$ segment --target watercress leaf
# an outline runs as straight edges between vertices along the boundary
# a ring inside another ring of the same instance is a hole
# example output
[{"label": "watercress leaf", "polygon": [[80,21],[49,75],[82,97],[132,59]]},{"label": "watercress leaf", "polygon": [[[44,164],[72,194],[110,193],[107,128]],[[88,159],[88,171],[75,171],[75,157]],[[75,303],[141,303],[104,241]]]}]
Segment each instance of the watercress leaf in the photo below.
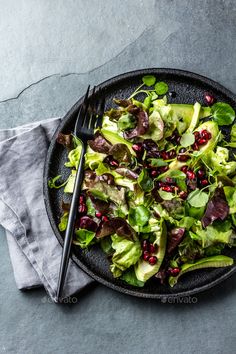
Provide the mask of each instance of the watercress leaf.
[{"label": "watercress leaf", "polygon": [[194,207],[199,208],[204,207],[207,203],[209,199],[209,197],[207,193],[202,191],[198,189],[192,191],[188,196],[187,200],[190,205]]},{"label": "watercress leaf", "polygon": [[155,84],[156,80],[155,76],[151,75],[146,75],[142,77],[142,80],[145,85],[149,87]]},{"label": "watercress leaf", "polygon": [[169,192],[164,191],[160,190],[158,191],[160,192],[158,192],[160,196],[163,200],[172,200],[175,196],[175,195]]},{"label": "watercress leaf", "polygon": [[179,170],[172,170],[171,172],[170,170],[169,177],[179,179],[186,179],[186,174],[183,172]]},{"label": "watercress leaf", "polygon": [[195,137],[193,133],[184,133],[181,138],[180,142],[181,146],[186,147],[188,147],[194,143],[195,139]]},{"label": "watercress leaf", "polygon": [[211,114],[213,118],[217,123],[219,125],[228,125],[232,124],[235,118],[235,112],[234,110],[229,104],[221,102],[218,102],[214,104],[211,109]]},{"label": "watercress leaf", "polygon": [[158,96],[159,95],[165,95],[168,91],[169,90],[168,85],[164,82],[157,82],[155,85],[155,90]]},{"label": "watercress leaf", "polygon": [[156,167],[167,166],[168,164],[167,162],[162,159],[154,158],[150,158],[149,160],[148,158],[148,162],[152,165],[150,166]]},{"label": "watercress leaf", "polygon": [[143,191],[148,192],[152,190],[154,186],[154,182],[153,181],[148,174],[148,172],[144,169],[143,169],[140,174],[137,181],[139,186],[141,187]]},{"label": "watercress leaf", "polygon": [[148,209],[143,205],[141,205],[134,208],[130,208],[129,213],[128,219],[131,226],[143,226],[148,223],[148,221],[150,217],[150,213]]}]

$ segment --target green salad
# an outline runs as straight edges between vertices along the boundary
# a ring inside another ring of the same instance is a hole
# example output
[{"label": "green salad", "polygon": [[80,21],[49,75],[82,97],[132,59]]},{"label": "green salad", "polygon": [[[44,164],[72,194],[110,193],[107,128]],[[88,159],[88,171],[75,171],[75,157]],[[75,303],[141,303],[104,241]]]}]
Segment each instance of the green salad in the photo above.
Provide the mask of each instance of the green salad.
[{"label": "green salad", "polygon": [[[84,178],[80,197],[73,244],[83,249],[100,246],[110,261],[110,270],[115,278],[119,278],[132,286],[141,287],[151,278],[174,287],[183,274],[197,269],[215,267],[225,267],[233,265],[233,259],[223,254],[226,248],[235,246],[236,212],[236,163],[234,153],[236,146],[235,110],[227,103],[217,101],[211,93],[204,93],[205,107],[198,102],[192,104],[167,103],[176,94],[169,91],[167,83],[158,81],[156,77],[149,75],[142,78],[142,83],[129,98],[114,98],[114,106],[104,114],[102,127],[95,131],[93,140],[89,141],[84,162]],[[64,164],[70,171],[70,176],[65,182],[60,181],[61,175],[49,180],[49,188],[64,188],[65,195],[73,193],[73,187],[81,150],[80,141],[71,134],[60,133],[57,141],[68,149],[68,161]],[[62,233],[66,229],[70,205],[64,201],[62,205],[63,213],[60,220],[59,229]]]}]

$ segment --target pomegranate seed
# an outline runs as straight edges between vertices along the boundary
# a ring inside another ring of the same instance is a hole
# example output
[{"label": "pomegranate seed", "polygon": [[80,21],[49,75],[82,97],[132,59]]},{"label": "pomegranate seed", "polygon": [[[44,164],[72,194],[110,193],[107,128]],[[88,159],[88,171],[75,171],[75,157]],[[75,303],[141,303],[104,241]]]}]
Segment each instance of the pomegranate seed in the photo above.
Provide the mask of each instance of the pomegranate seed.
[{"label": "pomegranate seed", "polygon": [[151,170],[151,176],[154,177],[158,176],[158,174],[159,174],[157,170],[153,170],[152,172]]},{"label": "pomegranate seed", "polygon": [[147,251],[149,246],[149,242],[146,240],[145,239],[142,243],[142,247],[143,251]]},{"label": "pomegranate seed", "polygon": [[177,157],[177,160],[183,162],[185,162],[191,157],[187,155],[183,155],[179,154]]},{"label": "pomegranate seed", "polygon": [[155,253],[156,251],[156,245],[152,244],[151,243],[149,247],[150,253]]},{"label": "pomegranate seed", "polygon": [[180,272],[180,268],[175,267],[177,268],[172,268],[170,271],[170,272],[173,277],[177,276]]},{"label": "pomegranate seed", "polygon": [[184,200],[187,198],[187,192],[183,191],[182,190],[179,194],[179,197]]},{"label": "pomegranate seed", "polygon": [[164,152],[161,153],[162,157],[164,160],[168,160],[169,158],[169,154],[168,153],[164,151]]},{"label": "pomegranate seed", "polygon": [[146,261],[148,261],[150,257],[150,255],[148,251],[144,251],[143,254],[143,259]]},{"label": "pomegranate seed", "polygon": [[179,145],[181,138],[179,135],[176,139],[177,146],[178,145]]},{"label": "pomegranate seed", "polygon": [[171,150],[170,152],[169,150],[169,159],[172,159],[176,157],[176,151],[175,150]]},{"label": "pomegranate seed", "polygon": [[80,204],[78,210],[80,214],[85,214],[87,212],[87,208],[85,204]]},{"label": "pomegranate seed", "polygon": [[203,186],[207,186],[209,183],[207,179],[203,179],[200,181],[200,185]]},{"label": "pomegranate seed", "polygon": [[110,163],[111,166],[118,167],[119,165],[119,163],[117,161],[113,160],[111,160]]},{"label": "pomegranate seed", "polygon": [[207,92],[204,94],[204,99],[206,103],[206,104],[210,106],[211,105],[215,102],[215,98],[211,93]]},{"label": "pomegranate seed", "polygon": [[161,188],[167,185],[165,184],[167,183],[162,182],[158,182],[158,187]]},{"label": "pomegranate seed", "polygon": [[205,145],[207,142],[207,140],[203,138],[201,138],[198,140],[198,144],[201,145]]},{"label": "pomegranate seed", "polygon": [[159,169],[161,173],[167,172],[166,171],[170,168],[167,166],[161,166],[163,167],[159,167],[161,168]]},{"label": "pomegranate seed", "polygon": [[192,170],[188,170],[186,173],[188,179],[191,180],[195,179],[195,174]]},{"label": "pomegranate seed", "polygon": [[95,215],[97,218],[101,218],[102,217],[102,213],[100,212],[96,212]]},{"label": "pomegranate seed", "polygon": [[162,190],[168,192],[172,192],[173,190],[171,186],[164,186],[163,185]]},{"label": "pomegranate seed", "polygon": [[208,139],[208,132],[205,128],[202,132],[201,130],[201,137],[205,139]]},{"label": "pomegranate seed", "polygon": [[197,172],[197,176],[199,179],[203,179],[205,175],[205,171],[201,169],[200,168]]},{"label": "pomegranate seed", "polygon": [[179,151],[179,153],[185,153],[186,152],[186,148],[181,148]]},{"label": "pomegranate seed", "polygon": [[103,216],[102,219],[105,223],[106,222],[109,220],[107,216]]},{"label": "pomegranate seed", "polygon": [[193,149],[194,150],[199,150],[199,147],[197,143],[196,142],[192,145]]},{"label": "pomegranate seed", "polygon": [[195,137],[195,139],[196,141],[199,137],[200,139],[200,133],[197,131],[196,131],[193,133]]},{"label": "pomegranate seed", "polygon": [[185,173],[185,175],[188,169],[188,166],[184,165],[186,166],[182,166],[181,168],[181,171]]},{"label": "pomegranate seed", "polygon": [[174,184],[175,183],[173,179],[169,177],[166,177],[165,182],[168,184]]},{"label": "pomegranate seed", "polygon": [[133,144],[132,149],[136,152],[141,152],[143,148],[142,143],[136,143],[138,144]]},{"label": "pomegranate seed", "polygon": [[84,196],[81,195],[79,198],[79,203],[82,203],[80,204],[84,203]]},{"label": "pomegranate seed", "polygon": [[151,265],[155,265],[157,261],[157,257],[155,256],[151,256],[149,259],[149,264]]},{"label": "pomegranate seed", "polygon": [[208,139],[209,141],[212,137],[211,133],[209,131],[208,133]]}]

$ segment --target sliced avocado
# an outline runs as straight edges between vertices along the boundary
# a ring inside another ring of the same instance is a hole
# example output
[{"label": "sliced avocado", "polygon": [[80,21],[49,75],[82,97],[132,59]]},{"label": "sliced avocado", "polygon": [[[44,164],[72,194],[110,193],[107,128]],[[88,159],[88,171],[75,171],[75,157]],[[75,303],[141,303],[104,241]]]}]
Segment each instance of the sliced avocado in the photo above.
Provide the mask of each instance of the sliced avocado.
[{"label": "sliced avocado", "polygon": [[158,272],[164,258],[166,248],[167,238],[167,233],[166,226],[164,221],[162,221],[160,231],[156,232],[157,236],[157,243],[158,247],[157,252],[153,255],[157,257],[157,262],[155,265],[151,265],[147,262],[141,259],[138,262],[134,267],[136,276],[138,280],[145,282],[146,281]]},{"label": "sliced avocado", "polygon": [[187,130],[187,132],[191,132],[195,129],[198,124],[200,117],[201,106],[200,103],[196,102],[193,107],[194,110],[190,124]]},{"label": "sliced avocado", "polygon": [[177,282],[179,278],[179,277],[188,272],[191,271],[199,269],[214,267],[218,268],[219,267],[225,267],[233,265],[234,261],[233,259],[227,256],[221,255],[216,255],[218,256],[213,256],[201,259],[200,260],[193,263],[187,264],[189,263],[184,264],[181,268],[181,270],[178,276],[176,277],[170,277],[169,279],[169,283],[172,288]]},{"label": "sliced avocado", "polygon": [[[194,112],[194,106],[190,104],[170,104],[173,114],[178,120],[182,119],[186,124],[188,126],[190,125]],[[201,107],[199,117],[200,119],[206,117],[210,116],[211,112],[210,107]]]},{"label": "sliced avocado", "polygon": [[73,193],[75,180],[76,174],[76,170],[71,170],[71,175],[69,176],[67,184],[66,184],[64,189],[64,193],[71,193],[71,194]]},{"label": "sliced avocado", "polygon": [[116,133],[110,131],[102,128],[101,131],[101,132],[105,139],[111,143],[113,145],[120,143],[118,144],[126,144],[129,149],[132,155],[136,155],[132,148],[132,143],[126,140]]},{"label": "sliced avocado", "polygon": [[208,121],[208,122],[203,123],[194,131],[201,131],[205,129],[209,132],[211,133],[211,139],[206,143],[208,144],[203,145],[199,148],[199,152],[201,153],[209,151],[214,149],[217,143],[217,138],[219,134],[219,129],[217,123],[212,121]]}]

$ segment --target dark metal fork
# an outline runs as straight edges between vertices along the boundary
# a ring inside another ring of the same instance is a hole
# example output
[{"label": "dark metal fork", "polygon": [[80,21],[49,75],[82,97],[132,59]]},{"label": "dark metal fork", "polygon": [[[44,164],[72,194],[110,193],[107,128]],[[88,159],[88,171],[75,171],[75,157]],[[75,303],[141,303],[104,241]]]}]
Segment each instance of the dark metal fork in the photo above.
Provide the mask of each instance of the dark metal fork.
[{"label": "dark metal fork", "polygon": [[60,268],[57,291],[57,302],[60,302],[65,281],[69,261],[71,246],[73,238],[78,207],[78,203],[81,190],[81,186],[83,179],[83,173],[84,155],[86,151],[88,140],[91,140],[94,136],[94,130],[102,125],[102,121],[105,103],[105,98],[100,89],[96,92],[96,88],[94,87],[90,96],[89,93],[90,86],[89,85],[83,101],[80,107],[77,118],[74,131],[74,135],[80,140],[82,149],[81,150],[81,155],[76,174],[74,187],[70,209],[68,217],[68,222],[65,234],[64,243]]}]

